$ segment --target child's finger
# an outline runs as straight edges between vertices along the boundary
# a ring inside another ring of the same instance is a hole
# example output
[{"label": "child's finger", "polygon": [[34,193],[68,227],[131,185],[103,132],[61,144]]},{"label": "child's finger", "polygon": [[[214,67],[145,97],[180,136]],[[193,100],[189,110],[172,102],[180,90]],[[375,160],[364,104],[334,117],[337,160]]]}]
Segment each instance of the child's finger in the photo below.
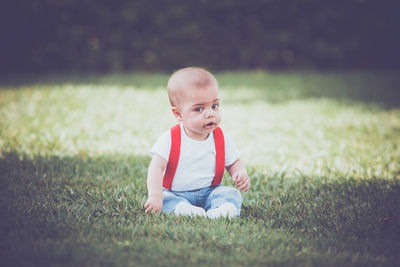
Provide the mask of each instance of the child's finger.
[{"label": "child's finger", "polygon": [[245,182],[245,177],[243,176],[239,176],[236,182],[237,186],[242,186]]},{"label": "child's finger", "polygon": [[235,175],[237,176],[236,179],[236,183],[238,183],[242,181],[243,177],[239,174]]},{"label": "child's finger", "polygon": [[243,184],[239,189],[242,191],[246,191],[245,192],[249,189],[249,183],[247,183]]},{"label": "child's finger", "polygon": [[232,177],[233,181],[236,183],[238,178],[238,174],[236,172]]},{"label": "child's finger", "polygon": [[150,205],[146,210],[145,212],[146,214],[153,213],[157,212],[157,209],[154,207]]},{"label": "child's finger", "polygon": [[246,180],[245,178],[242,184],[241,183],[240,190],[248,191],[247,190],[250,186],[250,182],[248,178],[246,176]]},{"label": "child's finger", "polygon": [[146,208],[145,213],[147,214],[151,211],[151,207],[149,206],[150,207]]},{"label": "child's finger", "polygon": [[239,186],[239,190],[242,191],[245,189],[246,185],[244,184]]}]

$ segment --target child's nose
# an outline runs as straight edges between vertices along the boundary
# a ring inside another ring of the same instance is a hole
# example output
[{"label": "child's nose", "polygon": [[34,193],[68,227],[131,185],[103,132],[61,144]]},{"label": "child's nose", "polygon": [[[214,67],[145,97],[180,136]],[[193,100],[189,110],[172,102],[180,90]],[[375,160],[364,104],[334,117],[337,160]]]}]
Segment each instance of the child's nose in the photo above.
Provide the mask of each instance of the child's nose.
[{"label": "child's nose", "polygon": [[214,115],[214,111],[211,109],[206,109],[205,116],[207,118],[213,117]]}]

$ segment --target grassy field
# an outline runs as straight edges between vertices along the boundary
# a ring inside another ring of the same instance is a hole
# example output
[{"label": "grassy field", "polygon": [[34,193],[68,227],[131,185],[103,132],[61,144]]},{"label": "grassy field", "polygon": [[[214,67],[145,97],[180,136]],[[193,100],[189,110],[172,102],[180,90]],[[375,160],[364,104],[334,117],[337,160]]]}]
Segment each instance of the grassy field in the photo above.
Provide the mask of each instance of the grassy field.
[{"label": "grassy field", "polygon": [[[400,263],[400,71],[362,72],[295,72],[271,73],[254,71],[217,73],[221,91],[224,130],[230,134],[240,150],[252,180],[252,188],[245,194],[241,218],[215,220],[157,215],[145,215],[142,207],[147,195],[145,182],[149,157],[147,152],[158,136],[175,123],[164,88],[168,75],[143,73],[99,76],[81,76],[3,77],[0,83],[0,255],[1,266],[243,266],[394,266]],[[223,183],[234,185],[226,175]]]}]

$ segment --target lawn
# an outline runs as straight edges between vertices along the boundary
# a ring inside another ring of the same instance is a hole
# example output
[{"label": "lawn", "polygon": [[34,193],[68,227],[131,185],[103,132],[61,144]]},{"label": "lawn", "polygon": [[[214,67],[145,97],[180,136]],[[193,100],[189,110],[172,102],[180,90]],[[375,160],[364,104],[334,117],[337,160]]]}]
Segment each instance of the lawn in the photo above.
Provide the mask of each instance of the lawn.
[{"label": "lawn", "polygon": [[[400,71],[302,72],[253,72],[222,72],[216,74],[221,90],[223,121],[221,127],[232,136],[251,177],[252,187],[244,196],[241,218],[216,220],[158,215],[145,215],[142,206],[146,199],[146,174],[149,161],[148,150],[161,134],[175,123],[164,88],[169,75],[142,73],[107,75],[66,76],[61,75],[1,77],[0,86],[0,258],[3,266],[243,266],[394,266],[400,264]],[[224,184],[234,185],[225,173]]]}]

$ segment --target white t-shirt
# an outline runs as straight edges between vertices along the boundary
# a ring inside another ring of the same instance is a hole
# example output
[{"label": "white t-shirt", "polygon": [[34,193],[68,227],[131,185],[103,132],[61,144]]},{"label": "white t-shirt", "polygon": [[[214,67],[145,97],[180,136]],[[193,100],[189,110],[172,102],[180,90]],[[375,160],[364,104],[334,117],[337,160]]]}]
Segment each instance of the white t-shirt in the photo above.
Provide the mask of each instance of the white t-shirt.
[{"label": "white t-shirt", "polygon": [[[171,190],[176,191],[186,191],[198,189],[210,186],[215,175],[216,161],[216,155],[214,137],[212,132],[207,139],[201,141],[192,139],[186,134],[182,124],[181,125],[181,148],[179,161],[175,175],[172,183]],[[170,130],[169,130],[163,134],[153,146],[150,151],[151,156],[157,154],[168,161],[171,147],[171,137]],[[238,159],[240,154],[234,145],[229,135],[224,133],[225,149],[225,166],[230,166]]]}]

